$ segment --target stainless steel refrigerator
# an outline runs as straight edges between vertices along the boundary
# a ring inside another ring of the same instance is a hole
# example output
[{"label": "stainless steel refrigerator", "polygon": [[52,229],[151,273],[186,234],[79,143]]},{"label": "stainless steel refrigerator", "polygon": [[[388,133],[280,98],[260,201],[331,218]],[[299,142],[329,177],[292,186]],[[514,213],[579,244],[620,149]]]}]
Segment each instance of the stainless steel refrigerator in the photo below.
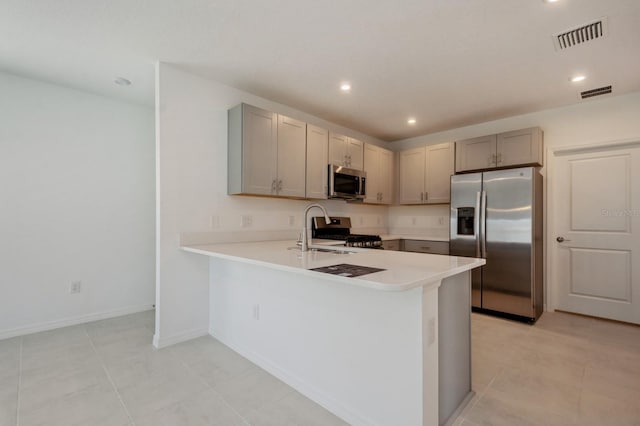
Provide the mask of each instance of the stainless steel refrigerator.
[{"label": "stainless steel refrigerator", "polygon": [[486,265],[472,271],[472,308],[477,311],[504,315],[531,322],[535,321],[542,313],[543,306],[542,177],[535,167],[522,168],[453,175],[451,181],[450,255],[486,258]]}]

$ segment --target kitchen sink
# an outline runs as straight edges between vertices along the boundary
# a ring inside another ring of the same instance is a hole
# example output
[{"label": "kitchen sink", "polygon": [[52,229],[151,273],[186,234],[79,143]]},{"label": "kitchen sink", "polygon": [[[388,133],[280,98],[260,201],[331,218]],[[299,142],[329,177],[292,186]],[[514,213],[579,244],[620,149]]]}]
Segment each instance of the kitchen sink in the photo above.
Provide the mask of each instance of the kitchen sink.
[{"label": "kitchen sink", "polygon": [[[344,250],[343,248],[309,248],[308,252],[334,253],[332,254],[352,254],[356,252]],[[295,250],[299,251],[302,249],[298,246],[294,247],[289,247],[286,249],[291,250]]]}]

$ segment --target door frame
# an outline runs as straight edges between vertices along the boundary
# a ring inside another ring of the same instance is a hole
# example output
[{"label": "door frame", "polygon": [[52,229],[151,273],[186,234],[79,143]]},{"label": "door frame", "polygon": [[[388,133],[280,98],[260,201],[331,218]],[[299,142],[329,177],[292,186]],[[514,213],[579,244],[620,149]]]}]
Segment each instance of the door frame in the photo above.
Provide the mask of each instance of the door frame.
[{"label": "door frame", "polygon": [[545,157],[546,181],[544,199],[544,231],[545,239],[544,244],[545,274],[544,272],[545,282],[544,286],[545,292],[545,311],[554,311],[558,305],[558,295],[559,287],[555,278],[556,274],[552,267],[552,260],[556,254],[559,247],[553,243],[557,234],[557,225],[550,201],[553,201],[557,193],[556,180],[558,173],[556,169],[557,165],[557,156],[563,154],[573,154],[593,152],[612,149],[616,149],[628,147],[640,146],[640,137],[635,137],[626,139],[600,142],[594,143],[547,148]]}]

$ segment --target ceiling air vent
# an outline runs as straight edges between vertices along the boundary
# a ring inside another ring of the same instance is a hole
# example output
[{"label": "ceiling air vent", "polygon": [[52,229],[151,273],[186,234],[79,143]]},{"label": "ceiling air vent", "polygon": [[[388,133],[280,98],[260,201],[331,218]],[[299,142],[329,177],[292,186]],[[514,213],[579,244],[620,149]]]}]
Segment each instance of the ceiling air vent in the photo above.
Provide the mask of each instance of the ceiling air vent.
[{"label": "ceiling air vent", "polygon": [[592,97],[611,93],[612,91],[612,86],[610,85],[608,86],[602,87],[594,89],[581,92],[581,98],[584,99]]},{"label": "ceiling air vent", "polygon": [[605,37],[608,32],[607,18],[604,17],[597,20],[568,30],[557,34],[553,36],[554,43],[556,50],[562,50],[601,38]]}]

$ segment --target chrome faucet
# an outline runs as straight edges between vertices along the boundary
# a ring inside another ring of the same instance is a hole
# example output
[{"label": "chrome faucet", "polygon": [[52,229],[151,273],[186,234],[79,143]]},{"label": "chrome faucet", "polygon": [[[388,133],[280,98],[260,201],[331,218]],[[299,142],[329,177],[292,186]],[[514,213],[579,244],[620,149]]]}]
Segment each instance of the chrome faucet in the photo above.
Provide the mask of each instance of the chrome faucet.
[{"label": "chrome faucet", "polygon": [[315,207],[321,209],[324,215],[327,224],[331,223],[331,219],[328,215],[327,210],[321,205],[315,203],[307,206],[304,212],[304,220],[303,225],[302,236],[301,251],[304,252],[309,250],[308,244],[309,240],[309,231],[310,227],[309,225],[308,214],[309,210]]}]

